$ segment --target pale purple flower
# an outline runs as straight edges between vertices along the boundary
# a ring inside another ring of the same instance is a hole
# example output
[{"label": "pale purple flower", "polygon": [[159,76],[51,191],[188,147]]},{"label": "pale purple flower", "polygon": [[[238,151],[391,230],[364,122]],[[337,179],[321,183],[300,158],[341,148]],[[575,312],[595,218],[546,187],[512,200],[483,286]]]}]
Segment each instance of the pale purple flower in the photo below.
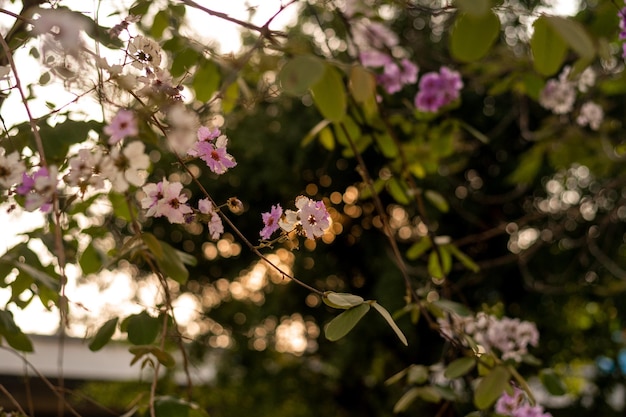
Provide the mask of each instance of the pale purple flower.
[{"label": "pale purple flower", "polygon": [[514,389],[513,395],[510,395],[505,391],[500,398],[496,401],[495,409],[496,413],[506,416],[511,416],[516,409],[524,402],[524,394],[522,390],[516,387]]},{"label": "pale purple flower", "polygon": [[377,75],[377,81],[389,94],[393,94],[401,90],[403,86],[416,83],[419,68],[408,59],[404,59],[398,64],[390,55],[374,50],[365,51],[360,54],[360,59],[363,66],[371,68],[383,67],[383,72]]},{"label": "pale purple flower", "polygon": [[437,112],[440,108],[453,102],[459,98],[463,83],[459,73],[444,66],[437,72],[430,72],[423,75],[419,83],[419,91],[415,98],[415,105],[418,110],[425,112]]},{"label": "pale purple flower", "polygon": [[145,145],[139,141],[133,141],[125,146],[121,151],[118,147],[112,149],[110,156],[112,164],[107,164],[107,170],[103,171],[103,175],[111,181],[113,189],[118,192],[125,192],[131,184],[138,187],[144,185],[147,174],[146,170],[150,164],[149,156],[145,152]]},{"label": "pale purple flower", "polygon": [[203,140],[196,142],[192,148],[188,152],[189,155],[197,157],[206,162],[211,171],[219,175],[225,173],[230,168],[232,168],[238,164],[230,154],[228,154],[226,148],[228,140],[225,135],[221,135],[216,139],[215,144]]},{"label": "pale purple flower", "polygon": [[108,125],[103,128],[104,133],[110,136],[108,142],[109,146],[115,144],[127,137],[136,136],[138,133],[137,123],[134,112],[126,109],[121,109],[116,114]]},{"label": "pale purple flower", "polygon": [[513,417],[552,417],[551,413],[545,412],[542,406],[538,405],[531,406],[531,405],[527,403],[522,405],[510,415]]},{"label": "pale purple flower", "polygon": [[213,204],[207,197],[198,201],[198,209],[201,213],[209,215],[209,219],[208,223],[209,233],[212,239],[217,240],[224,231],[223,223],[219,215],[213,206]]},{"label": "pale purple flower", "polygon": [[264,228],[260,231],[260,235],[262,239],[269,239],[274,232],[279,229],[279,222],[282,216],[283,212],[282,207],[278,204],[272,206],[270,212],[262,213],[262,219],[264,224]]},{"label": "pale purple flower", "polygon": [[164,197],[163,192],[163,187],[167,188],[169,184],[167,180],[164,178],[162,182],[156,183],[149,183],[145,185],[142,189],[146,196],[141,200],[141,204],[143,209],[147,209],[146,216],[151,217],[159,217],[161,216],[160,212],[157,216],[158,206]]}]

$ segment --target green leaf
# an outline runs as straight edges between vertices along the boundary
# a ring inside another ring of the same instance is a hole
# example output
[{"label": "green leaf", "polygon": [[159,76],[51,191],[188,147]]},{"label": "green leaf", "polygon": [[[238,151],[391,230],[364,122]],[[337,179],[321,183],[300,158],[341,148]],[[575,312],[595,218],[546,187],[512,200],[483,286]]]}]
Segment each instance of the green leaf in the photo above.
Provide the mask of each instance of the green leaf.
[{"label": "green leaf", "polygon": [[446,246],[450,253],[458,260],[468,269],[476,273],[481,269],[471,258],[461,251],[454,245],[451,244]]},{"label": "green leaf", "polygon": [[534,32],[530,42],[533,59],[534,68],[540,73],[545,76],[550,76],[556,73],[560,68],[565,58],[567,51],[567,45],[560,35],[556,32],[546,16],[541,16],[534,22]]},{"label": "green leaf", "polygon": [[497,366],[479,381],[474,393],[474,403],[477,408],[482,410],[489,407],[498,399],[509,383],[510,374],[506,367],[501,366]]},{"label": "green leaf", "polygon": [[429,273],[432,277],[440,279],[445,278],[445,274],[440,261],[439,256],[436,250],[433,250],[429,256],[427,268]]},{"label": "green leaf", "polygon": [[143,241],[154,256],[161,271],[167,276],[182,284],[186,282],[189,276],[189,272],[184,264],[191,265],[196,265],[197,259],[191,255],[177,250],[165,242],[157,240],[153,235],[145,232],[142,236]]},{"label": "green leaf", "polygon": [[162,37],[165,30],[169,25],[169,12],[166,10],[160,10],[152,19],[150,30],[149,32],[152,37],[156,39],[160,39]]},{"label": "green leaf", "polygon": [[524,153],[521,157],[516,169],[507,177],[507,182],[511,184],[518,184],[528,185],[533,182],[544,164],[544,155],[546,150],[546,146],[542,144],[535,144],[532,148]]},{"label": "green leaf", "polygon": [[497,39],[500,33],[500,22],[497,16],[490,11],[480,16],[473,16],[469,14],[462,14],[457,18],[450,37],[450,51],[453,57],[462,62],[473,62],[478,60],[487,54]]},{"label": "green leaf", "polygon": [[123,194],[117,193],[112,191],[107,195],[110,201],[113,208],[113,212],[115,216],[120,218],[128,222],[132,222],[132,217],[130,211],[126,198]]},{"label": "green leaf", "polygon": [[114,318],[109,320],[102,325],[95,335],[91,341],[88,346],[91,351],[95,351],[99,350],[105,346],[110,340],[114,334],[118,323],[119,317]]},{"label": "green leaf", "polygon": [[426,190],[424,194],[425,198],[436,208],[443,213],[447,213],[449,210],[449,205],[445,198],[439,193],[435,191],[431,190]]},{"label": "green leaf", "polygon": [[464,357],[455,360],[449,364],[444,372],[444,376],[449,379],[453,379],[461,377],[473,370],[476,365],[476,359],[472,357]]},{"label": "green leaf", "polygon": [[403,412],[413,403],[418,396],[419,392],[419,387],[413,387],[404,393],[394,406],[393,411],[394,413],[398,413]]},{"label": "green leaf", "polygon": [[424,383],[428,380],[429,374],[428,368],[423,365],[411,365],[408,370],[407,375],[407,383],[409,384],[420,385]]},{"label": "green leaf", "polygon": [[399,179],[393,176],[386,184],[387,186],[387,190],[397,203],[404,205],[409,205],[411,202],[408,195],[408,187],[404,181]]},{"label": "green leaf", "polygon": [[12,312],[5,310],[0,310],[0,333],[11,347],[19,351],[26,352],[33,352],[33,348],[31,340],[19,328],[14,321]]},{"label": "green leaf", "polygon": [[335,142],[334,135],[332,131],[333,130],[328,127],[326,127],[319,132],[319,134],[318,138],[320,143],[323,147],[329,151],[330,151],[334,150],[335,146]]},{"label": "green leaf", "polygon": [[418,388],[418,394],[417,392],[418,397],[427,402],[438,403],[441,399],[441,394],[435,387],[431,386],[423,386]]},{"label": "green leaf", "polygon": [[128,334],[128,338],[129,342],[135,345],[146,345],[152,343],[156,338],[159,332],[160,323],[158,318],[150,316],[146,311],[141,312],[141,313],[129,316],[126,321],[126,331]]},{"label": "green leaf", "polygon": [[567,393],[566,389],[563,383],[559,377],[555,374],[553,370],[549,369],[545,369],[540,372],[540,379],[542,383],[550,394],[555,396],[559,396],[563,395]]},{"label": "green leaf", "polygon": [[415,243],[407,250],[406,255],[407,259],[411,260],[415,260],[419,258],[428,250],[432,247],[432,243],[430,238],[427,236],[423,236],[419,241]]},{"label": "green leaf", "polygon": [[596,53],[593,41],[582,24],[569,18],[558,16],[545,16],[545,18],[554,30],[578,55],[586,61],[591,61],[594,57]]},{"label": "green leaf", "polygon": [[95,248],[92,241],[86,248],[81,255],[79,260],[79,264],[84,275],[87,275],[93,273],[98,272],[102,266],[102,260],[99,253]]},{"label": "green leaf", "polygon": [[382,134],[378,134],[374,135],[375,140],[383,155],[388,158],[394,158],[398,155],[399,151],[397,146],[392,137],[387,133]]},{"label": "green leaf", "polygon": [[225,114],[228,114],[232,112],[236,105],[239,97],[239,93],[240,91],[238,82],[232,82],[226,89],[223,95],[222,100],[222,109]]},{"label": "green leaf", "polygon": [[312,142],[315,137],[331,123],[330,120],[323,120],[319,122],[307,133],[307,134],[303,139],[301,143],[301,146],[305,146]]},{"label": "green leaf", "polygon": [[371,304],[387,322],[394,331],[402,343],[406,346],[408,346],[408,342],[405,336],[393,319],[388,311],[384,307],[377,303],[374,300]]},{"label": "green leaf", "polygon": [[220,78],[219,69],[214,62],[205,60],[196,70],[192,84],[194,90],[196,95],[196,99],[202,102],[205,102],[211,99],[213,95],[219,88]]},{"label": "green leaf", "polygon": [[488,13],[490,9],[491,5],[491,0],[456,0],[456,5],[458,6],[459,10],[472,16],[479,17],[484,15]]},{"label": "green leaf", "polygon": [[318,58],[311,55],[299,55],[287,62],[281,69],[278,75],[278,79],[282,89],[286,94],[294,96],[302,96],[315,84],[321,79],[325,72],[325,64]]},{"label": "green leaf", "polygon": [[337,69],[330,65],[326,65],[326,68],[321,78],[316,83],[311,86],[311,90],[314,103],[324,118],[335,122],[339,122],[343,120],[346,114],[347,102],[345,87],[341,75]]},{"label": "green leaf", "polygon": [[[39,122],[40,131],[40,135],[42,139],[43,149],[48,163],[54,163],[60,165],[65,161],[70,146],[80,143],[86,140],[90,130],[99,131],[102,125],[100,122],[92,121],[76,121],[69,119],[50,127],[46,121]],[[37,149],[35,142],[34,135],[30,135],[32,149]]]},{"label": "green leaf", "polygon": [[360,65],[356,65],[351,68],[349,76],[349,86],[350,92],[357,103],[364,103],[376,97],[376,81],[373,73]]},{"label": "green leaf", "polygon": [[352,330],[355,326],[370,309],[370,304],[364,303],[345,311],[336,317],[327,324],[325,328],[325,335],[328,340],[333,341],[339,340]]},{"label": "green leaf", "polygon": [[339,293],[329,291],[325,292],[322,298],[324,303],[331,307],[339,309],[348,309],[359,305],[363,303],[364,299],[359,296],[347,293]]}]

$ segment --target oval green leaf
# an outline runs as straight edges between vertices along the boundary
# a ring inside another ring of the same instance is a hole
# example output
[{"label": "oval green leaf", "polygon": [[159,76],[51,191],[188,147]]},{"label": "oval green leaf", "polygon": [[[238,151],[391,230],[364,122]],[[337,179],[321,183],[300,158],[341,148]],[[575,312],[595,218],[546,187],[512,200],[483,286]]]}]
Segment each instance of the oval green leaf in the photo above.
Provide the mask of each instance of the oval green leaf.
[{"label": "oval green leaf", "polygon": [[287,94],[294,96],[301,96],[305,94],[311,86],[320,80],[325,71],[325,67],[323,63],[319,58],[309,55],[302,55],[294,58],[287,62],[280,70],[278,77],[282,90]]},{"label": "oval green leaf", "polygon": [[569,18],[558,16],[546,16],[545,18],[550,25],[573,50],[582,58],[589,61],[593,59],[596,53],[593,41],[582,24]]},{"label": "oval green leaf", "polygon": [[566,389],[563,383],[559,377],[555,374],[553,370],[543,370],[540,374],[540,379],[542,383],[551,395],[560,396],[566,394]]},{"label": "oval green leaf", "polygon": [[560,68],[565,58],[567,51],[567,45],[560,35],[556,32],[546,16],[542,16],[536,20],[533,26],[534,30],[530,43],[533,59],[534,68],[543,75],[550,76],[556,73]]},{"label": "oval green leaf", "polygon": [[336,317],[328,323],[325,329],[325,335],[328,340],[333,341],[339,340],[352,330],[354,327],[370,309],[370,304],[364,303],[347,310]]},{"label": "oval green leaf", "polygon": [[489,12],[491,5],[491,0],[456,0],[456,4],[461,11],[468,14],[472,16],[479,17],[484,15]]},{"label": "oval green leaf", "polygon": [[444,372],[444,376],[449,379],[453,379],[461,377],[465,375],[475,368],[476,362],[475,358],[471,357],[463,357],[456,360],[450,363]]},{"label": "oval green leaf", "polygon": [[334,122],[339,122],[343,120],[346,114],[347,100],[345,88],[342,77],[338,70],[332,66],[327,65],[321,79],[311,86],[314,103],[324,118]]},{"label": "oval green leaf", "polygon": [[114,318],[109,320],[103,324],[97,332],[88,346],[91,351],[97,351],[104,347],[110,340],[115,332],[118,323],[119,317]]},{"label": "oval green leaf", "polygon": [[156,338],[158,334],[160,325],[158,318],[150,316],[146,311],[128,317],[126,325],[126,330],[128,334],[128,338],[129,342],[135,345],[146,345],[152,343]]},{"label": "oval green leaf", "polygon": [[354,100],[358,103],[363,103],[375,97],[376,93],[376,81],[373,73],[362,66],[356,65],[351,68],[349,77],[350,81],[349,88]]},{"label": "oval green leaf", "polygon": [[457,19],[450,38],[450,51],[453,57],[462,62],[473,62],[485,56],[498,38],[500,31],[500,22],[498,18],[494,13],[490,11],[481,16],[474,16],[467,14],[461,14]]},{"label": "oval green leaf", "polygon": [[502,366],[497,366],[490,371],[486,376],[481,379],[476,388],[474,394],[474,404],[479,409],[485,409],[491,406],[500,396],[509,382],[510,374],[506,368]]}]

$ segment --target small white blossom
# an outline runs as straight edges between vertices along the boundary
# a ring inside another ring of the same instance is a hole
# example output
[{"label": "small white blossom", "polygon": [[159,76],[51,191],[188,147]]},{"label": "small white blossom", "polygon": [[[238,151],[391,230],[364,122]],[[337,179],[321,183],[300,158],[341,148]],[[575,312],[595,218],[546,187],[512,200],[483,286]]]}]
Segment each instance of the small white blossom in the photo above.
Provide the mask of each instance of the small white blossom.
[{"label": "small white blossom", "polygon": [[576,120],[577,124],[581,126],[589,126],[593,130],[597,130],[599,129],[604,117],[604,113],[602,107],[597,104],[593,102],[589,101],[582,105],[578,116]]},{"label": "small white blossom", "polygon": [[5,152],[4,148],[0,148],[0,186],[4,188],[9,188],[20,182],[22,178],[22,175],[25,171],[25,167],[24,162],[20,160],[20,156],[17,151],[15,151],[5,156]]}]

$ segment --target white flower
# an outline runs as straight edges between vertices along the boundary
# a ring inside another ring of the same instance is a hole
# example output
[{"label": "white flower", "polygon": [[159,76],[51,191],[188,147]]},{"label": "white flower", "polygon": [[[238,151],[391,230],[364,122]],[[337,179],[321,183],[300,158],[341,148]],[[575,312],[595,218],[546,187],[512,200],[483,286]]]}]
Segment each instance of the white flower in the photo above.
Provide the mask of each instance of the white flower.
[{"label": "white flower", "polygon": [[582,105],[578,116],[576,120],[577,124],[581,126],[585,126],[589,125],[592,130],[598,130],[603,120],[604,114],[602,107],[597,104],[593,102],[589,101]]},{"label": "white flower", "polygon": [[539,102],[542,106],[556,114],[564,114],[569,113],[572,109],[575,101],[576,93],[574,86],[575,85],[562,77],[558,80],[554,79],[549,79],[544,88],[540,93]]},{"label": "white flower", "polygon": [[21,181],[22,175],[25,171],[25,167],[24,162],[20,160],[20,156],[17,151],[15,151],[5,156],[5,152],[4,148],[0,148],[0,185],[4,188],[9,188]]},{"label": "white flower", "polygon": [[147,67],[154,69],[159,67],[161,62],[161,49],[157,42],[153,40],[140,35],[135,37],[129,45],[128,50],[129,55],[131,55],[134,60],[132,65],[138,69],[142,69]]},{"label": "white flower", "polygon": [[582,73],[579,78],[578,83],[578,90],[583,93],[588,91],[590,86],[591,87],[594,85],[596,80],[596,74],[592,67],[587,67]]},{"label": "white flower", "polygon": [[106,176],[111,180],[114,191],[123,192],[127,190],[129,185],[142,186],[145,182],[147,174],[145,170],[149,167],[150,163],[149,157],[145,152],[145,147],[143,143],[139,141],[133,141],[124,147],[120,153],[119,148],[114,148],[111,152],[111,157],[114,163],[114,167],[113,172],[108,172]]},{"label": "white flower", "polygon": [[68,53],[73,54],[79,50],[80,44],[80,31],[86,29],[86,20],[81,18],[78,13],[62,9],[39,9],[37,13],[41,16],[33,22],[33,33],[37,35],[45,34],[49,33],[53,34],[55,38]]}]

